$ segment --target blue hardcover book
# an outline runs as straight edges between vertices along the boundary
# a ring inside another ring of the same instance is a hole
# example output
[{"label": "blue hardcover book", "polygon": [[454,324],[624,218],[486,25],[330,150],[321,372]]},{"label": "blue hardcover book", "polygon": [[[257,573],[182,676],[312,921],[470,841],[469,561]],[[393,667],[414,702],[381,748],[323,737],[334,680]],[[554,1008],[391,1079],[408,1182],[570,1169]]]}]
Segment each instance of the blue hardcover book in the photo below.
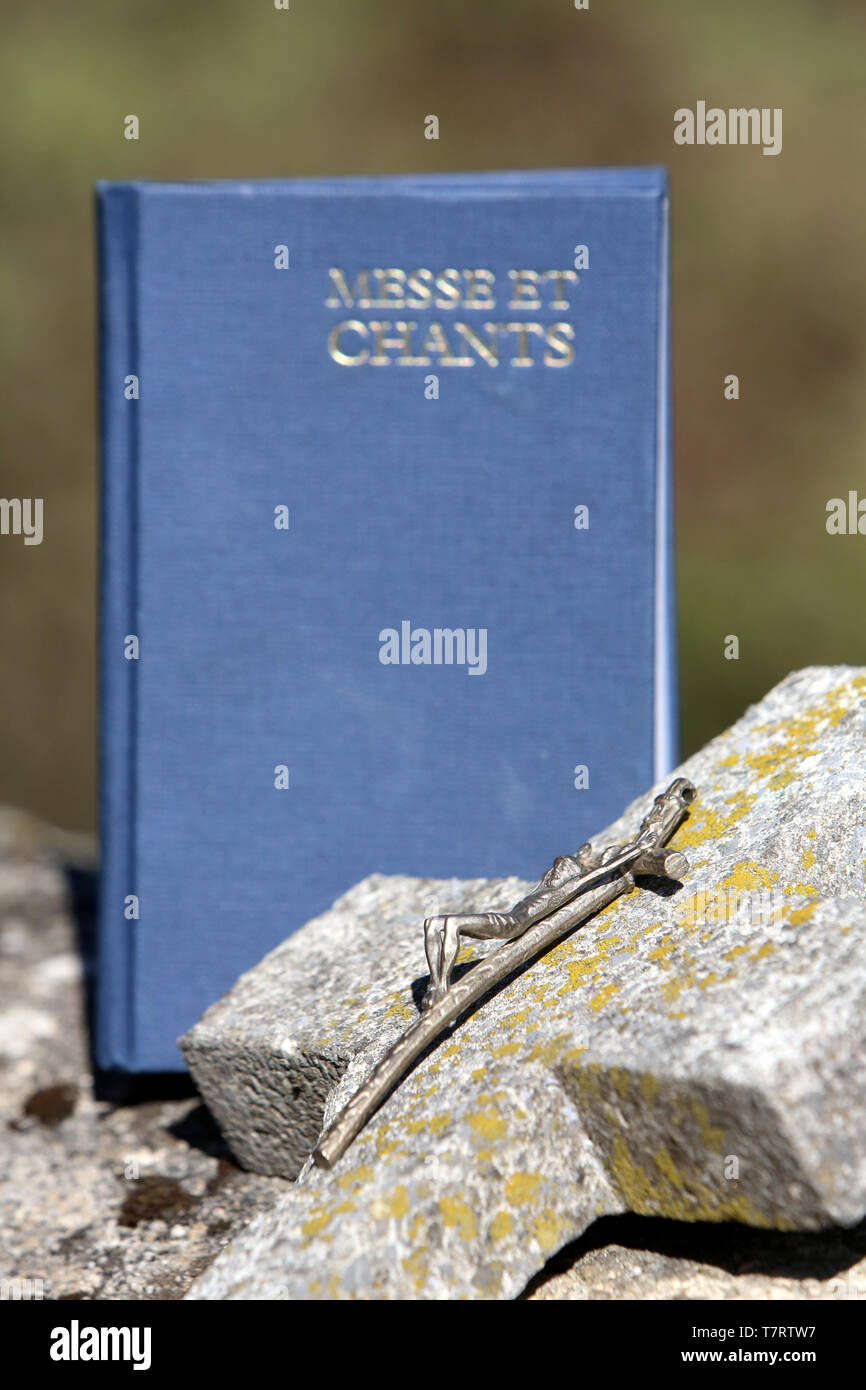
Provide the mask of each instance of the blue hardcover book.
[{"label": "blue hardcover book", "polygon": [[102,636],[102,877],[97,1052],[100,1065],[132,1071],[182,1070],[176,1039],[244,970],[366,874],[538,877],[557,854],[573,850],[669,768],[675,758],[668,398],[667,190],[663,170],[633,169],[261,182],[101,184],[98,193],[101,265],[103,480]]}]

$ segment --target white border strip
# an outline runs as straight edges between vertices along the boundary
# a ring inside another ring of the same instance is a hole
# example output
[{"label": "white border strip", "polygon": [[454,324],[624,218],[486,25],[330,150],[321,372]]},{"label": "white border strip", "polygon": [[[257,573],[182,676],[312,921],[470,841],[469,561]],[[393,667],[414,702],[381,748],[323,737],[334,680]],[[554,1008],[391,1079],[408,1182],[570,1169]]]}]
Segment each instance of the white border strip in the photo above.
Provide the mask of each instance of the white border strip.
[{"label": "white border strip", "polygon": [[669,418],[670,410],[669,315],[669,198],[666,193],[662,201],[662,229],[659,310],[657,443],[655,554],[655,594],[654,617],[655,648],[654,687],[654,774],[656,783],[666,777],[671,770],[674,758],[672,704],[672,674],[673,670],[671,640],[674,596],[671,581],[671,514],[672,461],[669,457],[670,439]]}]

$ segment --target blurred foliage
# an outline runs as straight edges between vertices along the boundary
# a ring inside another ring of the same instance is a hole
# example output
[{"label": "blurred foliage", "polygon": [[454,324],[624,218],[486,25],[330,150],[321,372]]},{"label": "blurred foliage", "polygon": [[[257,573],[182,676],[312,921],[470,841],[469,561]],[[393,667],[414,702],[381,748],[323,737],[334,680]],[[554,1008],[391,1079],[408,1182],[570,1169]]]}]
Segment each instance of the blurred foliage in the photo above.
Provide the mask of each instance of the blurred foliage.
[{"label": "blurred foliage", "polygon": [[[568,0],[293,0],[287,13],[266,0],[84,0],[15,6],[0,7],[0,109],[5,137],[0,232],[1,372],[7,388],[0,423],[1,494],[45,497],[44,545],[0,544],[0,631],[4,676],[0,712],[0,796],[76,828],[95,819],[95,627],[97,472],[92,184],[98,177],[181,179],[648,163],[665,163],[672,177],[680,640],[684,751],[695,749],[792,668],[816,662],[866,663],[866,632],[861,618],[866,538],[826,535],[825,500],[866,486],[864,204],[866,9],[861,0],[595,0],[582,12]],[[775,159],[755,148],[674,146],[673,111],[700,99],[709,104],[784,108],[784,149]],[[432,111],[441,119],[439,142],[423,140],[423,117]],[[140,116],[141,141],[123,140],[123,117]],[[741,400],[723,399],[723,376],[740,375]],[[740,636],[740,661],[723,660],[724,637]]]}]

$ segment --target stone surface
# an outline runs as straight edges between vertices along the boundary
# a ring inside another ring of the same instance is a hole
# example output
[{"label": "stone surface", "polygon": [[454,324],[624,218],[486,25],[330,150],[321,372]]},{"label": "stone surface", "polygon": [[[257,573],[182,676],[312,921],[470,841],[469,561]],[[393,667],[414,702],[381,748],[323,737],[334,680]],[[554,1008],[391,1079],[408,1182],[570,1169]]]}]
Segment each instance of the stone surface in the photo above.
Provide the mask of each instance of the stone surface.
[{"label": "stone surface", "polygon": [[[176,1082],[163,1080],[138,1094],[94,1097],[84,1027],[82,945],[92,904],[92,847],[0,807],[0,1125],[0,1297],[13,1297],[40,1279],[45,1298],[177,1299],[247,1220],[285,1194],[303,1195],[280,1180],[243,1173],[232,1164],[204,1108]],[[534,1272],[526,1297],[534,1299],[866,1298],[866,1225],[815,1233],[784,1232],[727,1223],[715,1226],[623,1216],[595,1221],[574,1247],[570,1246]],[[847,801],[848,835],[832,851],[829,892],[837,872],[844,892],[862,897],[855,874],[846,880],[844,867],[863,855],[857,833],[859,785],[848,777],[843,758],[826,783]],[[408,976],[422,979],[423,962],[414,919],[407,922]],[[333,1175],[338,1206],[348,1195],[338,1181],[353,1169],[354,1148]],[[413,886],[421,913],[436,910],[435,888]],[[851,1145],[863,1147],[857,1131],[857,1096],[851,1095]],[[338,1271],[329,1248],[319,1273],[324,1284]],[[286,1278],[271,1285],[274,1297],[293,1297],[295,1287]],[[811,863],[801,883],[828,892],[827,879],[813,880]],[[72,863],[77,913],[62,865]],[[371,1241],[390,1229],[378,1217],[369,1233]],[[850,673],[830,673],[830,686],[850,683]],[[447,1205],[441,1216],[447,1232],[458,1211]],[[781,891],[780,924],[794,897]],[[487,902],[487,890],[479,886],[477,901]],[[290,1258],[289,1222],[282,1218]],[[681,835],[701,830],[695,820]],[[834,715],[844,715],[845,696]],[[383,900],[400,902],[392,890]],[[767,777],[786,775],[780,766]],[[837,1064],[828,1047],[828,1067]]]},{"label": "stone surface", "polygon": [[[320,1133],[325,1104],[352,1058],[382,1048],[383,1039],[394,1039],[413,1016],[427,978],[420,923],[442,904],[461,911],[478,905],[508,908],[528,887],[515,878],[493,884],[483,880],[450,882],[373,875],[340,899],[333,909],[292,936],[237,982],[179,1042],[194,1079],[238,1161],[252,1170],[296,1179]],[[494,949],[497,943],[476,943],[471,954],[476,959]]]},{"label": "stone surface", "polygon": [[[834,667],[796,673],[680,769],[698,785],[700,800],[671,843],[694,863],[686,884],[670,896],[644,887],[617,901],[483,1005],[419,1064],[332,1172],[305,1171],[298,1185],[254,1220],[192,1288],[195,1298],[516,1297],[553,1252],[575,1238],[600,1214],[621,1211],[789,1229],[855,1223],[866,1211],[866,762],[866,673]],[[259,966],[204,1018],[185,1044],[199,1084],[234,1140],[246,1126],[244,1161],[273,1165],[282,1148],[294,1163],[313,1138],[322,1097],[328,1121],[416,1010],[425,975],[419,918],[435,910],[507,904],[524,884],[438,884],[379,878],[366,881]],[[597,840],[626,839],[648,807],[648,794]],[[244,1076],[220,1112],[219,1088],[229,1087],[240,1058]]]},{"label": "stone surface", "polygon": [[[567,1269],[543,1278],[523,1296],[531,1301],[558,1302],[609,1300],[719,1300],[736,1302],[758,1300],[841,1301],[866,1300],[866,1258],[851,1264],[851,1250],[839,1250],[833,1275],[816,1276],[816,1251],[771,1250],[768,1237],[747,1252],[738,1249],[737,1234],[741,1227],[722,1226],[725,1250],[713,1249],[714,1259],[698,1253],[699,1240],[707,1240],[701,1226],[688,1254],[610,1243],[582,1255]],[[823,1233],[819,1248],[828,1253],[841,1242]],[[855,1246],[862,1251],[862,1232]]]},{"label": "stone surface", "polygon": [[717,1226],[626,1217],[601,1219],[576,1246],[571,1263],[562,1268],[561,1256],[532,1281],[523,1298],[541,1301],[648,1300],[742,1300],[866,1301],[866,1228],[810,1234],[769,1232],[725,1223]]},{"label": "stone surface", "polygon": [[233,1162],[212,1121],[186,1079],[164,1078],[157,1084],[97,1098],[89,1063],[84,1005],[84,981],[92,923],[94,848],[79,837],[59,833],[20,813],[0,808],[0,1291],[0,1298],[179,1299],[238,1228],[286,1187],[282,1180],[243,1173]]}]

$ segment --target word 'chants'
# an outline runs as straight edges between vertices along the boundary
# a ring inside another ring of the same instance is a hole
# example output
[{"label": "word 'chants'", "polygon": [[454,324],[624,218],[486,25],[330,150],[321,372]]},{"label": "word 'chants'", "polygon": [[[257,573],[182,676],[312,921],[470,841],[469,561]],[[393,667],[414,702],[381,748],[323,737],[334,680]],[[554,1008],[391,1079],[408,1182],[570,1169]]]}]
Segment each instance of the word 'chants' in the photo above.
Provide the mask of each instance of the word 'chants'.
[{"label": "word 'chants'", "polygon": [[[386,366],[393,362],[403,366],[470,367],[481,361],[494,368],[504,361],[515,367],[566,366],[574,360],[574,327],[570,322],[513,318],[514,314],[557,313],[569,308],[568,291],[580,279],[574,270],[510,270],[505,305],[508,319],[470,323],[458,318],[423,322],[413,319],[347,318],[336,324],[328,335],[328,351],[333,360],[343,366]],[[498,308],[496,276],[490,269],[432,271],[424,268],[408,272],[398,268],[361,270],[352,286],[343,269],[330,268],[331,293],[326,301],[327,308],[349,310],[355,315],[367,311],[429,311],[491,313]]]}]

